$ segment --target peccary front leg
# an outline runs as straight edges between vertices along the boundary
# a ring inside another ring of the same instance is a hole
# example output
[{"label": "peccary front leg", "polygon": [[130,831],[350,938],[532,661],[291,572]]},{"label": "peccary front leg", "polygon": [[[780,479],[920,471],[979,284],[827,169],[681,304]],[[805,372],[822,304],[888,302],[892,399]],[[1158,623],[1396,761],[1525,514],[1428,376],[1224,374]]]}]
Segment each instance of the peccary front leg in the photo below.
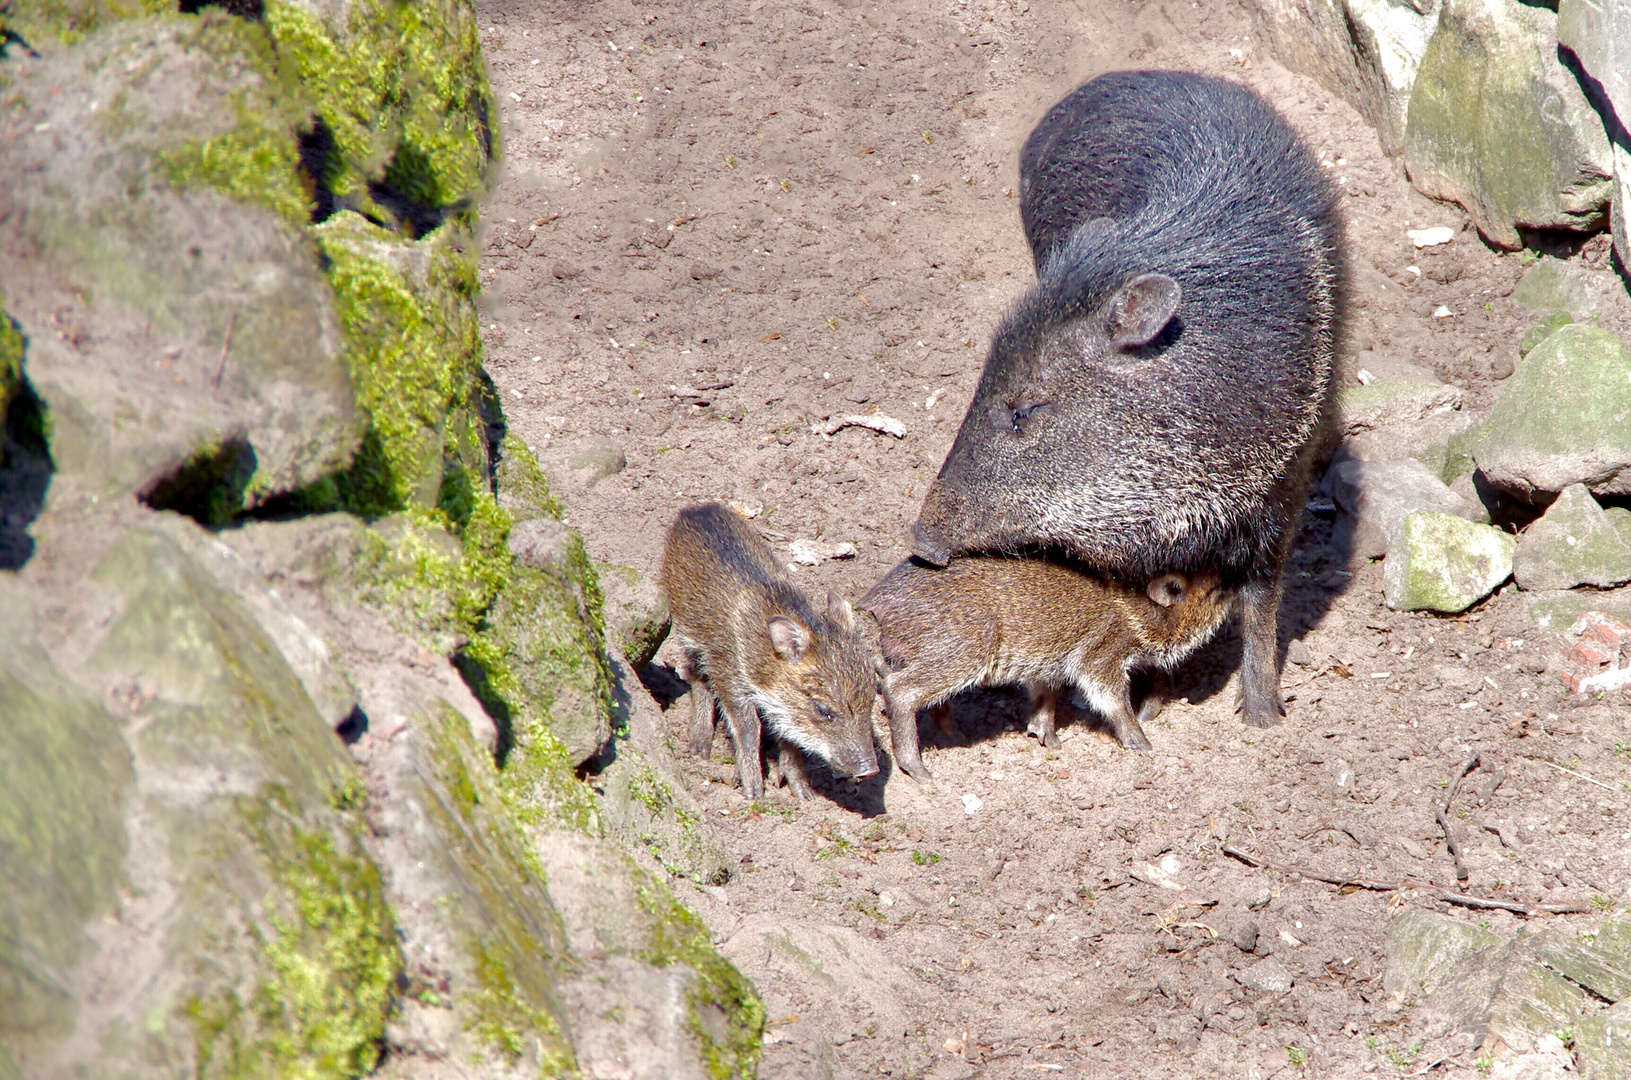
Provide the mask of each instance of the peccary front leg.
[{"label": "peccary front leg", "polygon": [[778,758],[779,771],[783,782],[797,799],[802,802],[812,797],[814,793],[809,784],[802,752],[790,742],[784,739],[780,742]]},{"label": "peccary front leg", "polygon": [[1089,702],[1111,726],[1112,733],[1123,747],[1132,750],[1149,750],[1151,745],[1132,709],[1129,683],[1125,672],[1118,667],[1115,671],[1102,670],[1080,680],[1077,685]]},{"label": "peccary front leg", "polygon": [[733,702],[722,697],[720,701],[735,751],[737,770],[744,795],[749,798],[762,798],[765,792],[763,770],[761,759],[761,722],[756,708],[750,703]]},{"label": "peccary front leg", "polygon": [[1026,732],[1037,738],[1045,747],[1056,749],[1062,745],[1055,731],[1057,704],[1060,692],[1060,687],[1041,685],[1029,686],[1031,713]]},{"label": "peccary front leg", "polygon": [[896,761],[906,773],[924,785],[932,785],[933,777],[922,761],[916,716],[918,705],[924,693],[915,687],[903,685],[901,680],[892,677],[884,682],[883,694],[890,724],[892,747]]}]

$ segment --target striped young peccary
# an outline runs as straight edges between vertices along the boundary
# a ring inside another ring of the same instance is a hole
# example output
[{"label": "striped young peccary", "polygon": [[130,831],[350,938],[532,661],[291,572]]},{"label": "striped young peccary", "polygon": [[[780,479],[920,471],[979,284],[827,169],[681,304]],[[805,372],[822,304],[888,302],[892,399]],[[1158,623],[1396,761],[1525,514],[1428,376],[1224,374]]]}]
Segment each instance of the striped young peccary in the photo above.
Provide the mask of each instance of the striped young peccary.
[{"label": "striped young peccary", "polygon": [[1121,744],[1134,749],[1150,748],[1140,724],[1160,712],[1161,696],[1150,694],[1136,716],[1129,695],[1129,673],[1139,667],[1171,668],[1207,639],[1227,614],[1234,598],[1213,573],[1191,577],[1166,572],[1142,589],[1090,576],[1074,568],[1040,558],[962,557],[937,570],[910,558],[900,563],[868,592],[860,603],[878,622],[885,671],[883,689],[896,762],[911,776],[926,783],[931,777],[921,758],[916,719],[918,708],[937,706],[966,688],[1013,683],[1025,686],[1032,696],[1028,730],[1048,746],[1058,746],[1054,725],[1058,694],[1073,685],[1108,722]]},{"label": "striped young peccary", "polygon": [[862,779],[878,772],[871,717],[877,681],[871,655],[859,635],[852,606],[829,591],[825,611],[819,611],[787,575],[767,544],[741,517],[722,504],[712,503],[682,509],[669,533],[660,573],[694,701],[689,749],[705,757],[713,740],[716,697],[727,721],[744,795],[757,798],[765,793],[761,757],[761,720],[778,737],[780,770],[784,781],[800,800],[810,795],[802,754],[811,753],[827,761],[836,774]]},{"label": "striped young peccary", "polygon": [[1124,580],[1152,580],[1161,573],[1219,571],[1226,587],[1239,590],[1243,635],[1242,698],[1247,724],[1266,727],[1282,715],[1276,628],[1283,570],[1313,464],[1328,431],[1345,277],[1334,190],[1287,124],[1256,94],[1222,79],[1177,72],[1122,72],[1099,76],[1052,107],[1021,151],[1021,211],[1039,281],[999,325],[971,405],[913,529],[913,553],[936,565],[956,554],[1058,545],[1096,571]]}]

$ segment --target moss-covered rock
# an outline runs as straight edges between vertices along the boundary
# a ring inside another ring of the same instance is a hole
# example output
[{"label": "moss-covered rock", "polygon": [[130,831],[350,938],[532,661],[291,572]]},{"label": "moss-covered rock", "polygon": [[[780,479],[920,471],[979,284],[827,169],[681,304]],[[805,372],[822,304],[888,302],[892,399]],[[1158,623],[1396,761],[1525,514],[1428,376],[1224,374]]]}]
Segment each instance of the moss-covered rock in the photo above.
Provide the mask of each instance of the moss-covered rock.
[{"label": "moss-covered rock", "polygon": [[399,222],[413,236],[436,227],[450,210],[469,225],[491,161],[496,157],[496,112],[478,44],[475,5],[462,0],[403,3],[392,0],[269,0],[264,7],[263,23],[281,59],[293,65],[297,78],[314,100],[316,114],[331,145],[320,182],[337,203],[379,219]]},{"label": "moss-covered rock", "polygon": [[605,599],[608,636],[632,666],[638,668],[650,662],[670,632],[671,626],[666,596],[653,580],[634,568],[612,563],[596,563],[595,568]]},{"label": "moss-covered rock", "polygon": [[299,93],[284,80],[265,36],[254,26],[218,13],[205,18],[171,15],[108,22],[30,63],[0,62],[11,81],[0,114],[8,149],[0,161],[0,188],[11,245],[39,256],[0,262],[0,288],[30,345],[29,378],[51,417],[51,451],[66,490],[102,497],[149,492],[191,460],[222,461],[223,513],[252,506],[320,479],[347,464],[361,434],[336,322],[316,253],[304,233],[306,203],[295,167]]},{"label": "moss-covered rock", "polygon": [[1576,324],[1558,328],[1524,358],[1505,385],[1472,452],[1479,467],[1492,483],[1524,499],[1538,493],[1556,493],[1575,483],[1584,483],[1595,495],[1631,495],[1631,352],[1615,335],[1595,327]]},{"label": "moss-covered rock", "polygon": [[1529,526],[1518,540],[1513,571],[1515,581],[1522,589],[1568,589],[1585,584],[1605,589],[1631,580],[1631,545],[1583,485],[1576,484],[1565,489],[1541,518]]},{"label": "moss-covered rock", "polygon": [[1537,346],[1558,329],[1575,321],[1569,311],[1552,311],[1524,332],[1519,343],[1520,359],[1527,356]]},{"label": "moss-covered rock", "polygon": [[1487,241],[1510,250],[1522,246],[1519,228],[1593,231],[1607,225],[1612,169],[1609,142],[1602,121],[1557,53],[1557,16],[1553,11],[1512,0],[1444,0],[1434,35],[1423,54],[1409,103],[1403,153],[1412,184],[1427,195],[1461,203]]},{"label": "moss-covered rock", "polygon": [[482,405],[481,349],[475,309],[476,282],[472,264],[451,224],[422,241],[406,241],[352,213],[344,211],[312,230],[326,259],[347,344],[346,361],[355,383],[358,404],[369,420],[356,464],[333,480],[333,490],[307,493],[308,504],[329,501],[361,515],[374,516],[413,506],[428,508],[446,503],[456,520],[468,518],[474,493],[486,487],[488,452]]},{"label": "moss-covered rock", "polygon": [[0,864],[5,866],[6,887],[0,890],[0,1044],[26,1051],[70,1034],[79,1009],[71,990],[70,972],[93,947],[84,925],[114,910],[129,842],[123,819],[134,779],[131,757],[112,716],[56,672],[31,636],[31,599],[21,587],[0,580],[0,603],[9,614],[0,626],[0,798]]},{"label": "moss-covered rock", "polygon": [[1516,541],[1511,536],[1495,528],[1436,511],[1420,510],[1406,514],[1393,528],[1388,539],[1383,577],[1384,595],[1388,606],[1396,610],[1427,610],[1449,613],[1462,611],[1489,594],[1511,575]]},{"label": "moss-covered rock", "polygon": [[1447,384],[1410,381],[1378,381],[1367,385],[1346,388],[1338,392],[1337,407],[1344,434],[1351,434],[1371,429],[1418,421],[1460,408],[1462,397],[1460,390]]}]

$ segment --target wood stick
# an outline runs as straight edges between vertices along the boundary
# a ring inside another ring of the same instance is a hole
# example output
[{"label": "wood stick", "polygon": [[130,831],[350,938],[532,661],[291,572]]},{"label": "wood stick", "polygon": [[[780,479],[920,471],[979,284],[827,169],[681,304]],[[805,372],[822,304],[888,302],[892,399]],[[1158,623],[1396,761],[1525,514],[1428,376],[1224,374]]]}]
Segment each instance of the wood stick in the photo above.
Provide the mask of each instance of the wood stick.
[{"label": "wood stick", "polygon": [[235,326],[236,311],[229,313],[229,321],[225,333],[217,370],[214,376],[213,385],[215,389],[219,389],[222,380]]},{"label": "wood stick", "polygon": [[1445,797],[1436,808],[1436,819],[1444,833],[1448,850],[1452,856],[1457,880],[1464,882],[1468,879],[1469,874],[1462,858],[1447,816],[1448,809],[1458,791],[1464,777],[1479,765],[1481,759],[1477,751],[1472,751],[1463,763],[1453,782],[1449,785]]},{"label": "wood stick", "polygon": [[1372,881],[1360,878],[1330,876],[1295,865],[1277,864],[1230,845],[1221,845],[1220,852],[1250,866],[1298,876],[1342,887],[1350,886],[1372,891],[1387,892],[1415,891],[1438,901],[1467,908],[1503,910],[1526,916],[1541,914],[1559,915],[1590,913],[1591,905],[1527,905],[1514,902],[1480,898],[1449,892],[1436,884],[1419,882],[1408,878],[1398,882]]}]

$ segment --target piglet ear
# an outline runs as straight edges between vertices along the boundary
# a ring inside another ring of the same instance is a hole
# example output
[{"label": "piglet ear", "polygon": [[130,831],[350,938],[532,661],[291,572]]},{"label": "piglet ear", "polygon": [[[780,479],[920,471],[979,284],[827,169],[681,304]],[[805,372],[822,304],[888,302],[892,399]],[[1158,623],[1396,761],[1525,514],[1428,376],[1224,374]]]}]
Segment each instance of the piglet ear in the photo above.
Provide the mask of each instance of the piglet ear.
[{"label": "piglet ear", "polygon": [[829,590],[827,594],[827,616],[846,633],[852,633],[855,629],[855,619],[854,610],[848,600]]},{"label": "piglet ear", "polygon": [[791,664],[796,664],[803,660],[811,647],[811,635],[808,629],[795,619],[779,614],[768,619],[767,628],[775,653],[784,661]]},{"label": "piglet ear", "polygon": [[1188,589],[1188,582],[1183,576],[1175,573],[1166,573],[1152,580],[1147,587],[1147,593],[1152,600],[1163,607],[1170,607],[1182,601]]},{"label": "piglet ear", "polygon": [[1163,274],[1147,273],[1135,277],[1122,286],[1109,302],[1106,328],[1112,344],[1121,348],[1134,348],[1146,345],[1158,336],[1175,314],[1181,297],[1181,290],[1177,282]]}]

